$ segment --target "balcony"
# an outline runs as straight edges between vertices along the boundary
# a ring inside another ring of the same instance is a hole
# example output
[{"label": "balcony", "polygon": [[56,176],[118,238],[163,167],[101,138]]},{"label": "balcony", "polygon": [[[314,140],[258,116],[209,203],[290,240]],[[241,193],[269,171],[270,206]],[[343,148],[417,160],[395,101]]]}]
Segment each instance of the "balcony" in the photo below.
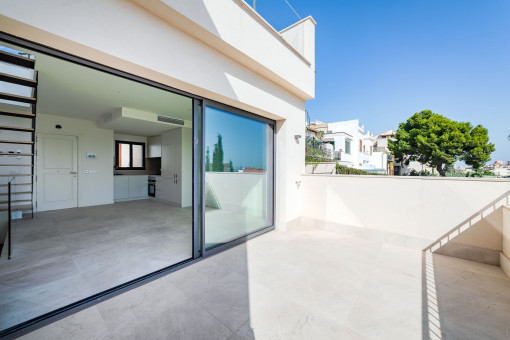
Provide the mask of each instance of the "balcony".
[{"label": "balcony", "polygon": [[[287,232],[277,231],[269,233],[84,310],[27,335],[27,339],[83,337],[88,338],[160,338],[255,339],[278,338],[336,339],[341,338],[372,339],[506,339],[510,333],[510,280],[499,266],[504,264],[490,254],[502,256],[509,248],[507,233],[510,229],[510,180],[483,180],[305,175],[301,177],[304,209],[299,226]],[[371,188],[372,195],[368,196],[356,188]],[[372,213],[366,214],[367,203]]]}]

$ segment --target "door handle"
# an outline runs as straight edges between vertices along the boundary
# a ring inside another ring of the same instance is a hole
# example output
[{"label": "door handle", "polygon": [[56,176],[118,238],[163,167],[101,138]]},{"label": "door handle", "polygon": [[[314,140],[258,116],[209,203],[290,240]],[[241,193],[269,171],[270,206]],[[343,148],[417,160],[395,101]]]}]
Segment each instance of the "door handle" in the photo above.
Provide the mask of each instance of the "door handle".
[{"label": "door handle", "polygon": [[70,174],[77,174],[77,172],[70,172]]}]

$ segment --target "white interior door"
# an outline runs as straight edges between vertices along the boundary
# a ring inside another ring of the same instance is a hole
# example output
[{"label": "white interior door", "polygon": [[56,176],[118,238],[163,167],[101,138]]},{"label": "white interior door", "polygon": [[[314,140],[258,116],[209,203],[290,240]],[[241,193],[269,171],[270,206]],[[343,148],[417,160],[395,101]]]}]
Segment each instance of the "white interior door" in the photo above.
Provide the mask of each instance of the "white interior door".
[{"label": "white interior door", "polygon": [[77,207],[77,138],[74,136],[70,136],[46,134],[37,134],[37,211],[53,210]]}]

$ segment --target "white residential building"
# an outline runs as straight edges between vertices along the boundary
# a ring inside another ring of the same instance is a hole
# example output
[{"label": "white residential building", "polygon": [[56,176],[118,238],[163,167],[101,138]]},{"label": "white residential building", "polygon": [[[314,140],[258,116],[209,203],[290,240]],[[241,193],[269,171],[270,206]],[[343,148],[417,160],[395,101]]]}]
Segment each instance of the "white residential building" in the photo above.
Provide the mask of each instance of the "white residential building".
[{"label": "white residential building", "polygon": [[335,157],[341,164],[358,169],[375,172],[386,173],[387,169],[387,156],[386,152],[374,151],[375,136],[368,131],[365,132],[364,126],[359,124],[359,119],[354,120],[342,121],[338,122],[328,123],[328,128],[323,140],[330,143],[334,146],[334,151]]}]

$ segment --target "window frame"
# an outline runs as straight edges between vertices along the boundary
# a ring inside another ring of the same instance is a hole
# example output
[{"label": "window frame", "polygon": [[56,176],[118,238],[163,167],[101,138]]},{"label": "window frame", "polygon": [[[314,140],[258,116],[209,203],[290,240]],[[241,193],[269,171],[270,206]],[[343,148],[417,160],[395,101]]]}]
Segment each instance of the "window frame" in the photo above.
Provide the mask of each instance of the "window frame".
[{"label": "window frame", "polygon": [[[202,158],[201,162],[202,170],[202,183],[205,183],[206,149],[206,145],[205,140],[207,127],[205,123],[206,113],[206,108],[209,107],[217,109],[240,116],[268,124],[272,130],[272,145],[268,145],[268,150],[271,150],[272,154],[270,158],[271,176],[272,183],[271,188],[271,193],[268,193],[268,205],[272,207],[270,211],[271,215],[272,225],[268,226],[262,228],[226,241],[223,243],[207,248],[205,232],[206,228],[205,215],[205,203],[202,204],[201,221],[201,246],[202,256],[206,258],[220,252],[246,242],[247,240],[275,229],[276,215],[276,160],[277,146],[276,121],[242,109],[208,99],[203,99],[202,104],[202,120],[201,124],[202,128]],[[206,194],[205,190],[206,186],[202,184],[201,193],[203,199]]]},{"label": "window frame", "polygon": [[[145,159],[146,153],[146,143],[129,141],[115,140],[115,169],[118,170],[145,170],[146,168],[146,163]],[[119,144],[129,144],[130,148],[130,166],[128,167],[120,167],[119,164]],[[133,145],[140,145],[142,148],[142,167],[133,167]]]}]

